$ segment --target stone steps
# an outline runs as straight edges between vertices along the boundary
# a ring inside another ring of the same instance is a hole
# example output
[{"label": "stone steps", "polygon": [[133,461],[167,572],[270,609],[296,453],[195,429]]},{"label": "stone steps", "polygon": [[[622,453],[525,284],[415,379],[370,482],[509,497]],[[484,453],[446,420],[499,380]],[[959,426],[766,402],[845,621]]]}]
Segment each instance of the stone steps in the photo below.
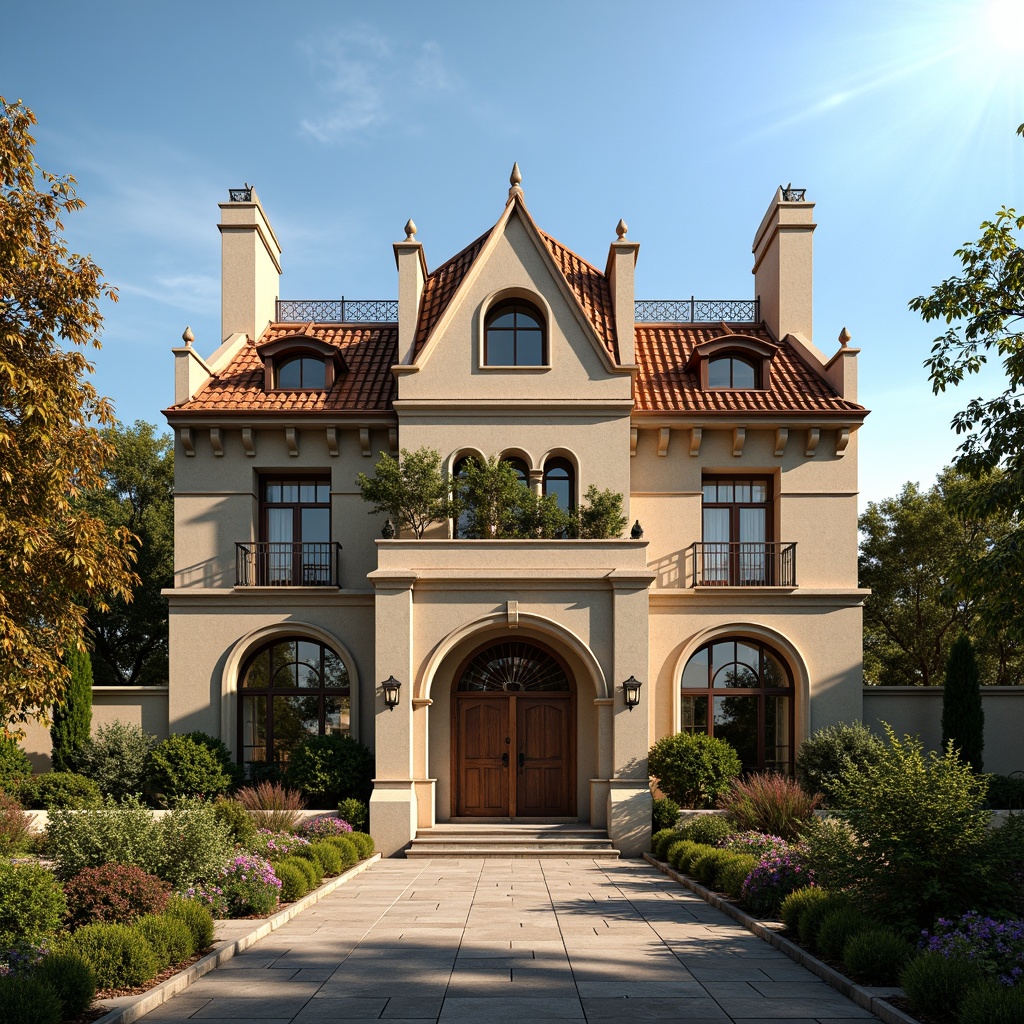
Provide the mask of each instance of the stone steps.
[{"label": "stone steps", "polygon": [[469,858],[474,857],[588,859],[618,859],[620,853],[613,846],[605,831],[582,825],[560,824],[551,825],[510,823],[498,825],[442,824],[429,829],[419,829],[405,856],[409,858]]}]

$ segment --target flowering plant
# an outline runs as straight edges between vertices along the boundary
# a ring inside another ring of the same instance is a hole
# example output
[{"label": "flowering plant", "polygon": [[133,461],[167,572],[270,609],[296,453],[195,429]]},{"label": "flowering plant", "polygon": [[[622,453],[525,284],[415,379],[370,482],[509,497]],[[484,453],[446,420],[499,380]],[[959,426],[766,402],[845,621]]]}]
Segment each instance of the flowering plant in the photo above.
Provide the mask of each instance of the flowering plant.
[{"label": "flowering plant", "polygon": [[753,912],[762,916],[777,915],[786,896],[797,890],[814,884],[813,874],[808,867],[803,854],[797,849],[791,848],[785,852],[765,855],[742,884],[742,899]]},{"label": "flowering plant", "polygon": [[209,908],[214,917],[240,917],[270,913],[276,908],[282,884],[269,861],[261,857],[248,854],[239,854],[227,865],[222,867],[216,880],[196,884],[182,891],[179,895],[202,902]]},{"label": "flowering plant", "polygon": [[255,841],[248,844],[249,852],[270,860],[278,860],[293,853],[297,848],[310,845],[310,840],[304,837],[285,832],[275,832],[265,829],[259,829]]},{"label": "flowering plant", "polygon": [[1014,987],[1021,983],[1024,972],[1024,920],[1015,919],[1001,922],[973,911],[964,914],[958,921],[943,918],[938,918],[934,931],[922,930],[919,948],[926,951],[939,953],[945,958],[969,961],[986,975],[995,978],[1005,986]]},{"label": "flowering plant", "polygon": [[769,855],[783,855],[789,851],[791,845],[779,836],[770,835],[756,831],[746,831],[729,836],[718,845],[729,852],[748,854],[755,856],[760,860]]},{"label": "flowering plant", "polygon": [[210,910],[212,916],[216,919],[221,919],[229,916],[228,905],[223,888],[219,885],[214,883],[198,882],[175,894],[186,899],[199,901]]},{"label": "flowering plant", "polygon": [[38,945],[26,942],[21,942],[8,949],[0,950],[0,976],[5,976],[9,974],[22,974],[29,973],[49,951],[45,943]]},{"label": "flowering plant", "polygon": [[335,836],[346,835],[353,831],[352,826],[346,821],[336,816],[326,816],[309,819],[300,826],[299,834],[310,841],[316,841]]}]

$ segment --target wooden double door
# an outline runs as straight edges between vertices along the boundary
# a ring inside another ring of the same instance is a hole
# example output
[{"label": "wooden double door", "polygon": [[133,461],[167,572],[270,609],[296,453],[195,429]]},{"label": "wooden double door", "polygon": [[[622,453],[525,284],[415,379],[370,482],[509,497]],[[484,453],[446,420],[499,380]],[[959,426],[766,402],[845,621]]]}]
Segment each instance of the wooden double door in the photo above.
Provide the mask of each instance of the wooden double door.
[{"label": "wooden double door", "polygon": [[576,814],[575,771],[575,694],[569,693],[453,693],[455,737],[454,764],[454,814],[468,817],[564,817]]}]

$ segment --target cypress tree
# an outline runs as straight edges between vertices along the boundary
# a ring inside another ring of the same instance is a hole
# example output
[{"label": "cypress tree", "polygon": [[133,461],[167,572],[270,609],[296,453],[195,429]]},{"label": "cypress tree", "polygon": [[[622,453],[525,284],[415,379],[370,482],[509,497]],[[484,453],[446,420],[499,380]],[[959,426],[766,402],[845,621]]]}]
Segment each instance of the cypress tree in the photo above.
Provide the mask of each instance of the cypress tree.
[{"label": "cypress tree", "polygon": [[72,647],[64,659],[72,677],[63,704],[55,705],[51,730],[52,750],[52,767],[54,771],[74,771],[77,755],[81,747],[90,737],[92,711],[92,694],[93,678],[90,655],[87,651]]},{"label": "cypress tree", "polygon": [[951,740],[954,747],[958,749],[963,760],[970,763],[975,773],[981,773],[983,768],[984,720],[979,673],[971,640],[967,635],[961,635],[953,645],[947,663],[944,686],[942,720],[942,741],[944,749]]}]

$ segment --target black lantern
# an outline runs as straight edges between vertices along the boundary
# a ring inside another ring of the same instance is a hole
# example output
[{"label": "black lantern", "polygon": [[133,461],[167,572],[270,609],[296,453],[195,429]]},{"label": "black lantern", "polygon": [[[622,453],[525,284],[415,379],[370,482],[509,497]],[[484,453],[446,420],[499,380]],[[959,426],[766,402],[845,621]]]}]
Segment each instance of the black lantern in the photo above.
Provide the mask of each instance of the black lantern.
[{"label": "black lantern", "polygon": [[392,675],[387,679],[381,683],[385,702],[390,711],[399,704],[401,683]]},{"label": "black lantern", "polygon": [[630,711],[640,703],[640,693],[641,681],[636,680],[632,674],[630,678],[622,683],[625,704]]}]

